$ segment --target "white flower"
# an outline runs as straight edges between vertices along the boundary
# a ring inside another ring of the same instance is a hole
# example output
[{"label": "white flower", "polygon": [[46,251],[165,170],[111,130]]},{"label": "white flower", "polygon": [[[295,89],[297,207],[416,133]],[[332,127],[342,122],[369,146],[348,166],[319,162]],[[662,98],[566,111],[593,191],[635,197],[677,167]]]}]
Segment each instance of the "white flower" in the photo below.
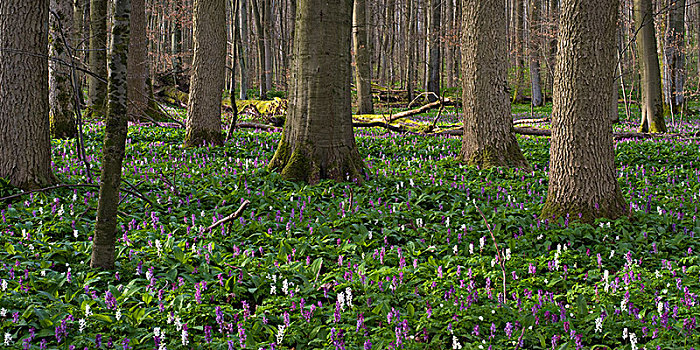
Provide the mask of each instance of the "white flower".
[{"label": "white flower", "polygon": [[271,284],[270,287],[270,294],[272,295],[276,295],[276,286],[275,284]]},{"label": "white flower", "polygon": [[447,217],[445,225],[447,226],[445,227],[450,227],[450,217]]},{"label": "white flower", "polygon": [[80,319],[79,320],[79,332],[82,333],[86,327],[86,320],[82,318]]},{"label": "white flower", "polygon": [[454,245],[453,247],[453,251],[454,255],[457,255],[458,253],[458,249],[457,245]]},{"label": "white flower", "polygon": [[6,332],[4,335],[4,345],[6,346],[10,346],[11,344],[12,339],[12,335],[11,334]]},{"label": "white flower", "polygon": [[623,299],[621,301],[620,307],[621,311],[623,311],[627,310],[627,300],[624,296]]},{"label": "white flower", "polygon": [[115,317],[118,322],[121,319],[122,315],[120,308],[119,310],[118,308],[115,314]]},{"label": "white flower", "polygon": [[473,243],[470,243],[469,246],[469,253],[472,254],[474,253],[474,247]]},{"label": "white flower", "polygon": [[622,335],[623,339],[627,339],[628,335],[628,328],[624,328],[623,330],[623,334]]},{"label": "white flower", "polygon": [[167,348],[166,336],[166,332],[164,331],[162,331],[160,335],[160,339],[159,350],[166,350]]},{"label": "white flower", "polygon": [[347,287],[345,291],[346,295],[346,302],[348,307],[351,308],[352,308],[352,299],[353,301],[352,291],[350,287]]},{"label": "white flower", "polygon": [[337,304],[339,308],[343,311],[344,311],[345,303],[345,294],[341,292],[337,296]]},{"label": "white flower", "polygon": [[183,346],[187,346],[189,343],[188,336],[188,332],[183,327],[181,335],[181,342]]},{"label": "white flower", "polygon": [[481,237],[479,241],[480,247],[480,249],[483,249],[485,244],[485,237]]},{"label": "white flower", "polygon": [[662,273],[658,270],[655,271],[655,276],[657,279],[662,277]]},{"label": "white flower", "polygon": [[175,325],[177,330],[180,331],[182,328],[182,324],[180,319],[179,316],[176,316],[174,320]]},{"label": "white flower", "polygon": [[7,310],[5,308],[1,308],[0,311],[0,317],[5,317],[7,313]]},{"label": "white flower", "polygon": [[172,324],[173,320],[173,318],[172,314],[168,313],[167,318],[167,322],[168,324]]},{"label": "white flower", "polygon": [[86,304],[85,307],[85,316],[86,318],[92,315],[90,304]]},{"label": "white flower", "polygon": [[664,307],[664,303],[661,301],[660,300],[657,304],[657,310],[660,315],[662,315],[665,308]]},{"label": "white flower", "polygon": [[281,324],[282,325],[278,325],[278,331],[276,336],[277,344],[278,345],[280,345],[282,342],[286,328],[285,326]]},{"label": "white flower", "polygon": [[147,270],[145,276],[147,280],[151,280],[151,279],[153,276],[150,270]]},{"label": "white flower", "polygon": [[7,287],[7,285],[8,285],[6,280],[2,280],[1,284],[0,282],[0,286],[2,290],[2,291],[6,291]]},{"label": "white flower", "polygon": [[282,290],[285,295],[289,294],[288,293],[289,284],[287,279],[284,279],[282,285]]},{"label": "white flower", "polygon": [[511,258],[511,250],[510,248],[506,248],[505,253],[505,260],[510,260]]},{"label": "white flower", "polygon": [[462,349],[462,345],[459,342],[456,336],[453,335],[452,338],[452,348],[455,349]]},{"label": "white flower", "polygon": [[41,277],[45,277],[46,275],[46,270],[42,270],[40,273]]},{"label": "white flower", "polygon": [[630,333],[629,335],[631,347],[632,350],[637,350],[638,348],[636,344],[637,344],[637,338],[635,333]]},{"label": "white flower", "polygon": [[73,230],[73,236],[76,238],[78,238],[78,230]]},{"label": "white flower", "polygon": [[161,332],[161,328],[157,327],[156,326],[153,330],[154,336],[156,337],[160,337]]},{"label": "white flower", "polygon": [[615,252],[615,250],[611,250],[609,258],[612,258],[614,256]]},{"label": "white flower", "polygon": [[158,256],[161,257],[162,253],[162,247],[160,242],[157,238],[155,241],[155,245],[157,252]]},{"label": "white flower", "polygon": [[597,333],[602,332],[603,328],[603,320],[602,315],[595,319],[595,333]]},{"label": "white flower", "polygon": [[609,272],[610,271],[606,270],[604,272],[604,284],[605,282],[604,288],[605,292],[608,292],[609,288]]}]

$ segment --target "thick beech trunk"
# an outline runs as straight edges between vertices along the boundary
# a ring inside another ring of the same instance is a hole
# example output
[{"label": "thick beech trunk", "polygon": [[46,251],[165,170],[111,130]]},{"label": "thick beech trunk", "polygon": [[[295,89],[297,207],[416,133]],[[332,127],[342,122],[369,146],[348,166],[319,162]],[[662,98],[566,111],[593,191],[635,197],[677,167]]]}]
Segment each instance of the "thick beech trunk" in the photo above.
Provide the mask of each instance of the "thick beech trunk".
[{"label": "thick beech trunk", "polygon": [[117,223],[117,214],[120,197],[119,185],[120,187],[127,132],[127,55],[129,44],[129,16],[131,0],[116,0],[113,15],[114,24],[112,31],[112,40],[109,65],[110,71],[108,82],[109,86],[103,152],[103,156],[97,212],[97,217],[92,247],[91,267],[97,269],[114,269],[115,255],[115,234]]},{"label": "thick beech trunk", "polygon": [[542,218],[563,217],[590,222],[599,217],[614,219],[625,214],[627,208],[617,181],[614,159],[612,124],[609,112],[612,86],[615,80],[616,56],[615,37],[619,0],[613,0],[562,0],[558,47],[559,56],[556,68],[554,102],[556,110],[553,114],[548,196],[542,212]]},{"label": "thick beech trunk", "polygon": [[661,89],[661,80],[656,38],[654,25],[652,0],[634,0],[634,6],[635,26],[637,35],[636,39],[638,51],[641,80],[642,99],[641,110],[642,108],[641,119],[640,132],[666,132],[666,127],[663,114],[663,103]]},{"label": "thick beech trunk", "polygon": [[503,2],[471,0],[463,0],[462,59],[462,75],[464,123],[464,131],[460,159],[467,164],[483,167],[503,166],[520,167],[529,167],[520,149],[512,129],[512,122],[508,92],[507,73],[506,11]]},{"label": "thick beech trunk", "polygon": [[56,182],[51,170],[48,89],[48,46],[49,0],[38,0],[30,2],[23,0],[1,0],[0,5],[0,70],[0,177],[9,180],[10,184],[23,189],[32,189],[44,187]]},{"label": "thick beech trunk", "polygon": [[107,0],[90,0],[90,28],[89,51],[89,69],[96,76],[88,75],[88,104],[94,113],[103,114],[107,96],[107,84],[101,80],[107,78],[107,30],[106,26],[107,20]]},{"label": "thick beech trunk", "polygon": [[351,66],[350,43],[353,0],[326,1],[322,0],[299,0],[297,4],[297,11],[290,96],[287,119],[280,143],[269,167],[280,172],[286,179],[317,183],[323,179],[333,179],[338,181],[363,180],[364,165],[356,145],[352,125],[350,81],[351,77]]},{"label": "thick beech trunk", "polygon": [[148,74],[147,44],[146,31],[146,23],[145,0],[131,0],[130,31],[130,37],[128,55],[127,89],[128,99],[127,107],[129,120],[139,120],[146,114],[148,107],[148,96],[146,88],[146,81]]},{"label": "thick beech trunk", "polygon": [[353,29],[354,46],[355,58],[355,76],[357,92],[358,110],[358,114],[374,114],[371,87],[371,73],[370,54],[368,45],[367,24],[366,9],[367,5],[365,0],[354,0]]},{"label": "thick beech trunk", "polygon": [[206,144],[223,145],[221,122],[221,107],[222,93],[225,82],[226,40],[225,11],[225,0],[195,0],[194,7],[194,57],[191,77],[185,145],[191,147]]},{"label": "thick beech trunk", "polygon": [[78,134],[73,113],[73,88],[71,82],[71,68],[64,63],[71,63],[71,57],[69,53],[70,48],[65,45],[72,45],[73,31],[73,13],[72,0],[50,0],[50,5],[53,12],[49,17],[49,29],[50,41],[49,56],[63,62],[49,60],[49,100],[50,110],[49,115],[51,136],[57,138],[74,138]]}]

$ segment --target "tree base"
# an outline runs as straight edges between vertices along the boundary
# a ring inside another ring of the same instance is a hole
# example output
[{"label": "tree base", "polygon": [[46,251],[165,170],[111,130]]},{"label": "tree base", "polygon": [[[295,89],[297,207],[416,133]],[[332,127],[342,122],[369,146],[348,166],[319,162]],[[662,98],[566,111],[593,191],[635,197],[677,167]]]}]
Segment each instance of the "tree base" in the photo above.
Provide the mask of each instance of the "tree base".
[{"label": "tree base", "polygon": [[560,203],[550,200],[549,196],[542,210],[541,217],[545,219],[553,218],[568,217],[570,221],[578,221],[586,223],[593,223],[596,219],[603,218],[614,220],[627,215],[628,213],[628,208],[619,189],[618,189],[612,198],[609,198],[606,202],[595,205],[591,205],[587,203],[578,203],[571,201]]},{"label": "tree base", "polygon": [[509,142],[505,153],[491,148],[483,148],[472,151],[468,151],[463,148],[460,153],[459,160],[464,163],[471,166],[477,166],[481,168],[502,167],[521,168],[530,171],[531,168],[528,162],[525,158],[514,136],[512,136],[512,140]]},{"label": "tree base", "polygon": [[198,147],[206,145],[222,146],[223,144],[224,137],[221,132],[200,130],[198,131],[188,131],[184,141],[184,146],[189,148],[190,147]]},{"label": "tree base", "polygon": [[272,171],[279,171],[283,178],[293,181],[306,182],[310,184],[316,184],[325,179],[331,179],[339,182],[348,181],[354,181],[363,182],[364,164],[357,150],[350,147],[338,147],[316,148],[310,143],[299,144],[295,147],[286,140],[283,135],[276,152],[268,167]]}]

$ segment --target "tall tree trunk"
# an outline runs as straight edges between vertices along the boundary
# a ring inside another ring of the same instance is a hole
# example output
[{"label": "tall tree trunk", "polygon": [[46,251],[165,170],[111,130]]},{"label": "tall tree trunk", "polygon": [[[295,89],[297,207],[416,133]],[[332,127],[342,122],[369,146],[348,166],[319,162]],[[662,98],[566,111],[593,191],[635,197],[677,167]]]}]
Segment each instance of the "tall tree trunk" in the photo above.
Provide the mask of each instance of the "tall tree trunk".
[{"label": "tall tree trunk", "polygon": [[616,178],[612,132],[612,123],[609,113],[612,86],[614,82],[616,57],[615,38],[619,0],[562,0],[558,50],[559,56],[557,60],[554,99],[555,112],[553,116],[548,196],[542,212],[542,218],[563,217],[590,222],[599,217],[614,219],[625,214],[627,208]]},{"label": "tall tree trunk", "polygon": [[[182,26],[180,22],[179,18],[174,18],[172,22],[171,43],[170,53],[172,57],[173,75],[177,81],[178,75],[183,71],[182,62]],[[178,81],[173,82],[177,85]]]},{"label": "tall tree trunk", "polygon": [[[428,66],[428,72],[427,91],[433,93],[438,96],[440,96],[440,75],[442,63],[440,51],[440,46],[441,6],[441,0],[429,0],[428,3],[429,16],[428,35],[428,55],[429,59]],[[432,102],[437,100],[436,96],[430,95],[428,99]]]},{"label": "tall tree trunk", "polygon": [[260,0],[265,3],[264,8],[263,19],[264,41],[264,54],[265,60],[264,64],[265,72],[265,79],[266,91],[271,91],[273,87],[273,61],[274,57],[272,49],[273,40],[272,31],[273,18],[272,17],[272,4],[271,0]]},{"label": "tall tree trunk", "polygon": [[96,76],[88,75],[88,103],[93,112],[99,114],[103,114],[106,101],[107,93],[107,84],[103,81],[107,76],[107,60],[106,56],[107,52],[107,0],[90,0],[90,25],[89,56],[89,70]]},{"label": "tall tree trunk", "polygon": [[456,31],[455,28],[455,21],[453,0],[446,0],[446,16],[444,29],[446,39],[444,47],[445,65],[445,87],[450,88],[454,87],[454,53],[457,46],[454,42],[452,37]]},{"label": "tall tree trunk", "polygon": [[238,45],[239,51],[238,53],[240,77],[240,83],[239,100],[247,100],[248,98],[247,92],[248,88],[248,83],[247,66],[246,62],[248,58],[248,50],[247,46],[248,40],[248,0],[240,0],[239,14],[240,36],[237,40],[239,40]]},{"label": "tall tree trunk", "polygon": [[540,31],[540,22],[541,0],[530,0],[529,13],[528,12],[529,35],[529,50],[530,70],[532,97],[532,105],[536,107],[542,106],[544,101],[543,100],[540,70],[540,61],[539,57],[540,53],[539,37]]},{"label": "tall tree trunk", "polygon": [[[415,65],[416,67],[415,58],[416,45],[410,44],[408,47],[408,54],[406,58],[407,80],[406,88],[409,102],[414,100],[414,91],[416,78]],[[416,38],[416,11],[413,0],[408,0],[408,28],[409,40]]]},{"label": "tall tree trunk", "polygon": [[56,181],[51,170],[50,135],[49,131],[48,74],[49,0],[38,0],[30,3],[24,0],[1,0],[0,6],[0,72],[0,177],[8,180],[14,186],[24,189],[31,189],[44,187]]},{"label": "tall tree trunk", "polygon": [[664,65],[663,84],[665,100],[671,115],[681,113],[684,102],[685,67],[685,0],[667,0],[668,11],[664,47]]},{"label": "tall tree trunk", "polygon": [[146,23],[145,0],[131,0],[130,31],[130,37],[128,55],[127,88],[127,114],[129,120],[139,120],[146,114],[148,107],[148,97],[146,87],[147,72],[148,68],[146,28]]},{"label": "tall tree trunk", "polygon": [[[73,0],[73,20],[71,38],[73,44],[74,56],[79,61],[86,62],[85,56],[86,40],[85,40],[88,36],[85,29],[86,27],[88,33],[89,29],[85,16],[85,12],[89,12],[89,0]],[[82,72],[76,70],[74,73],[78,91],[82,91],[84,75]],[[84,104],[83,94],[81,93],[79,97],[80,104]]]},{"label": "tall tree trunk", "polygon": [[333,179],[338,181],[363,180],[364,164],[358,151],[353,132],[352,121],[350,84],[351,78],[351,62],[350,47],[353,0],[328,1],[324,0],[305,0],[298,2],[296,31],[289,106],[287,120],[279,145],[269,167],[280,172],[285,179],[317,183],[323,179]]},{"label": "tall tree trunk", "polygon": [[515,47],[515,75],[516,73],[515,82],[515,89],[513,99],[516,102],[521,104],[524,99],[524,92],[523,94],[524,87],[525,61],[524,59],[525,55],[524,48],[524,12],[525,0],[515,0],[515,6],[514,16],[515,24],[515,41],[514,39]]},{"label": "tall tree trunk", "polygon": [[129,16],[131,0],[116,0],[113,15],[112,41],[110,53],[108,87],[108,100],[104,141],[104,147],[97,212],[97,217],[92,247],[91,268],[109,270],[114,269],[115,253],[115,234],[117,222],[117,214],[120,197],[119,189],[121,181],[122,170],[128,126],[127,113],[127,55],[129,44]]},{"label": "tall tree trunk", "polygon": [[357,92],[358,108],[358,114],[374,114],[371,87],[371,76],[370,53],[367,43],[368,39],[367,28],[367,20],[366,13],[367,5],[365,0],[354,0],[354,20],[353,31],[355,59],[355,72]]},{"label": "tall tree trunk", "polygon": [[661,133],[666,132],[666,127],[663,114],[663,103],[661,91],[661,80],[653,15],[652,0],[634,0],[634,4],[635,26],[637,34],[636,40],[638,49],[641,80],[642,100],[642,115],[641,119],[640,132],[646,132]]},{"label": "tall tree trunk", "polygon": [[75,138],[77,131],[72,106],[73,91],[71,81],[71,68],[64,63],[71,62],[70,48],[65,45],[72,45],[73,31],[73,17],[72,0],[50,0],[50,5],[53,12],[49,17],[49,30],[50,40],[49,57],[65,62],[63,63],[53,60],[49,60],[49,103],[50,109],[49,116],[51,136],[57,138]]},{"label": "tall tree trunk", "polygon": [[462,61],[462,73],[464,128],[460,160],[468,164],[483,167],[505,166],[529,168],[529,166],[522,153],[512,130],[512,122],[507,86],[507,62],[508,52],[506,38],[506,12],[503,2],[472,0],[463,0]]},{"label": "tall tree trunk", "polygon": [[257,33],[258,64],[259,90],[259,100],[267,100],[266,68],[265,63],[266,62],[265,49],[265,37],[264,20],[263,15],[265,10],[262,8],[265,4],[265,0],[252,0],[255,26]]},{"label": "tall tree trunk", "polygon": [[186,129],[185,145],[190,147],[206,144],[223,145],[221,122],[221,102],[225,79],[226,45],[226,27],[225,0],[194,0],[194,53]]}]

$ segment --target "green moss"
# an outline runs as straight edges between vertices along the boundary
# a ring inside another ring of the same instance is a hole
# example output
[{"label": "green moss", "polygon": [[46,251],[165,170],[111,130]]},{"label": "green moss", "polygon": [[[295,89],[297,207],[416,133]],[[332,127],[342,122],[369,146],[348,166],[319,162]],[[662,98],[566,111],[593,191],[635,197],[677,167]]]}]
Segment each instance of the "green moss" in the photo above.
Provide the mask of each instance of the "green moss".
[{"label": "green moss", "polygon": [[486,148],[468,155],[464,154],[461,155],[462,161],[471,166],[478,166],[481,168],[502,167],[503,166],[507,167],[531,169],[527,161],[524,157],[520,148],[516,140],[514,138],[508,145],[505,153],[499,152],[501,151]]},{"label": "green moss", "polygon": [[614,220],[627,214],[625,202],[621,193],[618,189],[615,194],[604,203],[597,206],[571,201],[563,203],[556,203],[548,197],[542,210],[541,217],[545,219],[565,217],[568,215],[570,221],[579,221],[587,223],[591,223],[600,218],[605,218]]}]

